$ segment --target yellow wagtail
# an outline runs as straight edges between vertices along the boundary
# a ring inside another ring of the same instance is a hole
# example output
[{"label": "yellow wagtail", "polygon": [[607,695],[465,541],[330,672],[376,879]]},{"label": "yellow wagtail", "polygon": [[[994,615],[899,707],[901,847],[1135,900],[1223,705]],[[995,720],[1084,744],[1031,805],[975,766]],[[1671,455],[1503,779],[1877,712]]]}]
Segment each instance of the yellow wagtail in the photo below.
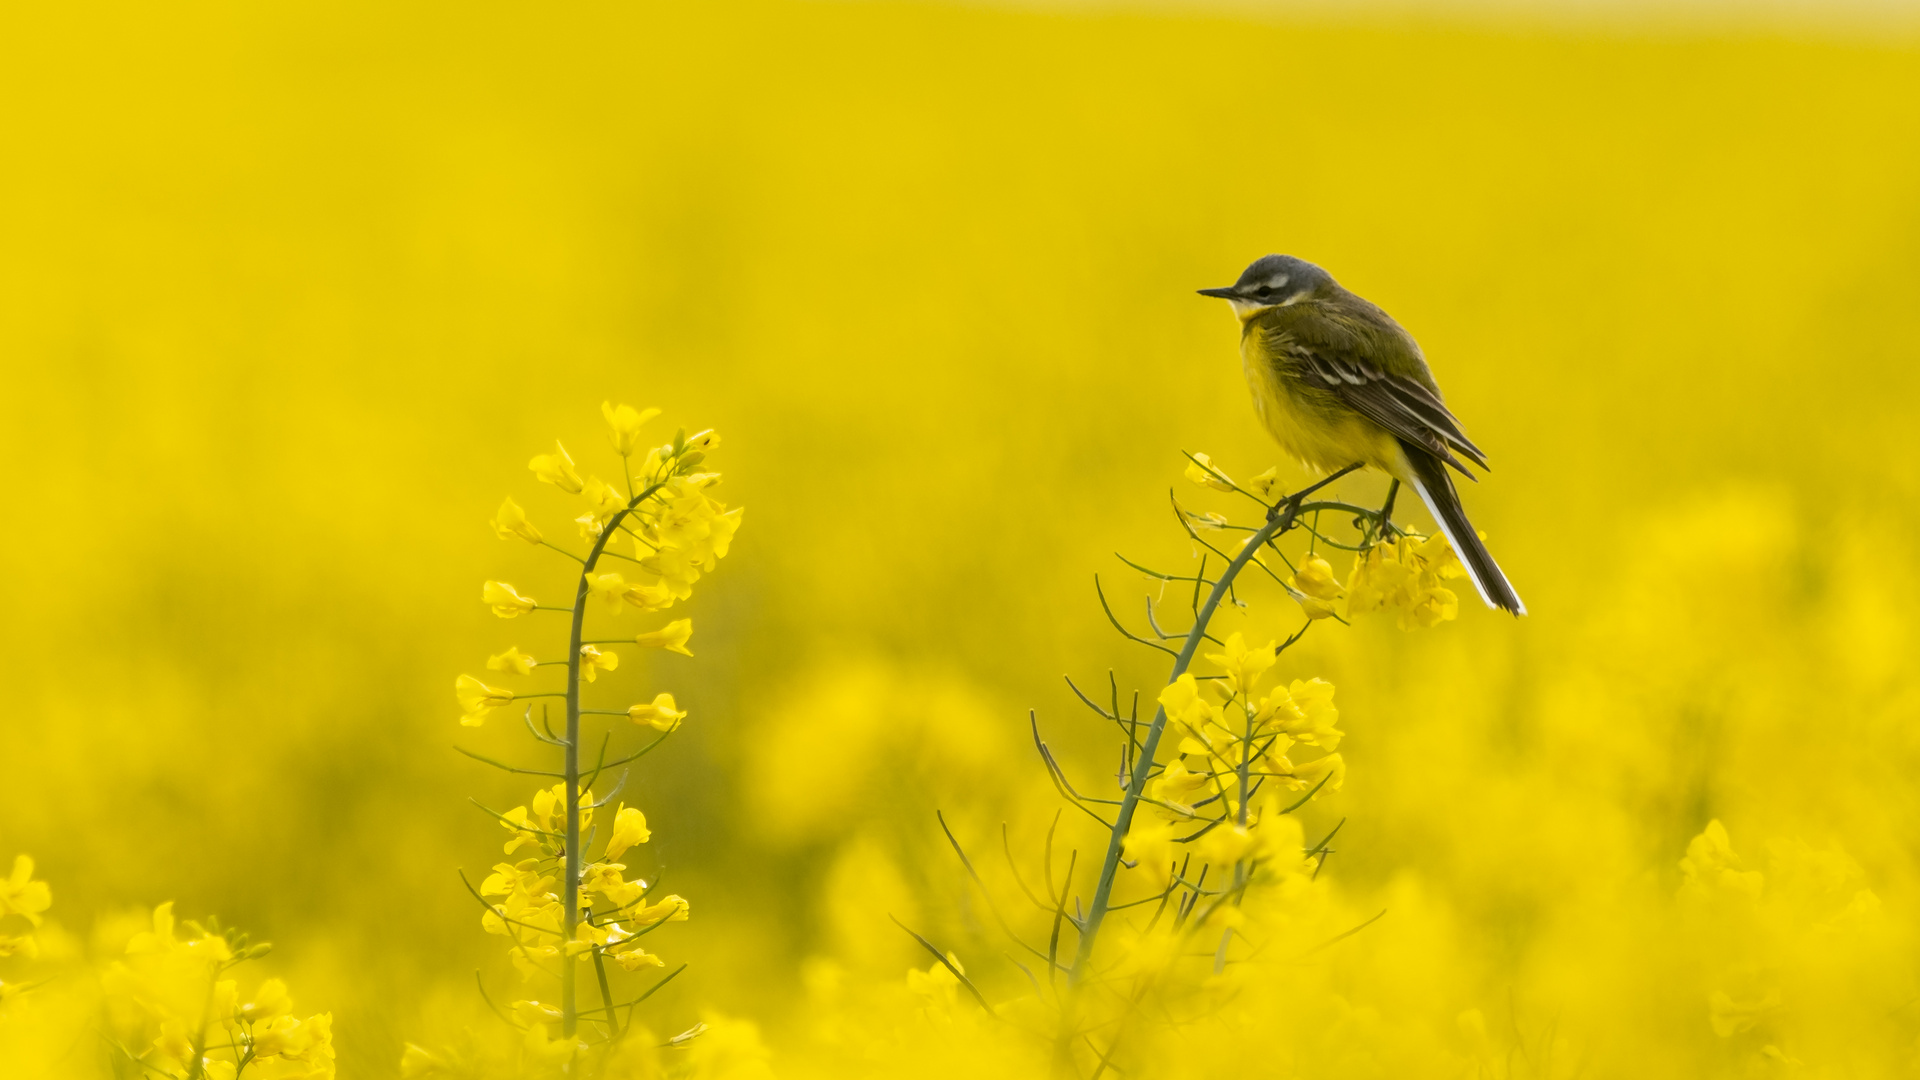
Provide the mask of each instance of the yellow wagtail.
[{"label": "yellow wagtail", "polygon": [[1447,465],[1473,479],[1461,457],[1486,470],[1486,455],[1470,441],[1446,405],[1417,342],[1381,308],[1341,287],[1322,268],[1291,256],[1269,255],[1252,263],[1233,286],[1198,290],[1203,295],[1227,299],[1243,326],[1241,346],[1243,365],[1258,416],[1282,448],[1309,466],[1329,473],[1356,465],[1372,466],[1415,489],[1458,555],[1486,604],[1521,616],[1526,608],[1466,517]]}]

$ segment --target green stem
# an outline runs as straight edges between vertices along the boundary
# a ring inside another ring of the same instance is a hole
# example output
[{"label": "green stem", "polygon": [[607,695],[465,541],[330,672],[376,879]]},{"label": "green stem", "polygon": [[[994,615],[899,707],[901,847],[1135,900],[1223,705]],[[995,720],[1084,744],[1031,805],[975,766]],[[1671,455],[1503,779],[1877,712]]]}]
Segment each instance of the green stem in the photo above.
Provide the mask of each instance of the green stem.
[{"label": "green stem", "polygon": [[582,566],[573,607],[567,667],[566,710],[566,737],[563,768],[566,788],[566,832],[564,898],[564,926],[562,943],[561,998],[564,1037],[572,1037],[576,1034],[578,1019],[576,966],[565,954],[566,945],[574,939],[579,919],[579,886],[583,864],[580,839],[580,766],[579,755],[580,701],[580,659],[585,611],[590,589],[588,577],[622,520],[664,485],[655,484],[630,499],[628,506],[614,514],[605,525]]},{"label": "green stem", "polygon": [[[1114,824],[1093,897],[1084,921],[1079,924],[1079,943],[1067,978],[1070,991],[1083,981],[1103,921],[1109,909],[1112,890],[1125,839],[1147,783],[1166,724],[1165,708],[1157,708],[1136,760]],[[1292,528],[1301,512],[1332,504],[1305,503],[1306,497],[1364,466],[1358,462],[1332,473],[1269,507],[1269,520],[1251,535],[1217,580],[1203,605],[1195,613],[1194,621],[1166,682],[1171,685],[1187,670],[1217,608],[1243,569],[1274,537]],[[1070,1028],[1070,1015],[1063,1025],[1063,1032]]]},{"label": "green stem", "polygon": [[[1084,978],[1101,925],[1109,909],[1112,890],[1125,839],[1143,793],[1166,725],[1165,707],[1160,706],[1150,724],[1121,803],[1068,977],[1069,989],[1077,986]],[[1270,539],[1293,525],[1291,515],[1282,515],[1266,523],[1251,537],[1217,581],[1199,611],[1167,680],[1170,685],[1186,672],[1214,614],[1236,577]]]},{"label": "green stem", "polygon": [[604,964],[603,950],[597,948],[592,951],[592,959],[610,1031],[610,1038],[616,1040],[621,1036],[621,1027],[610,988],[610,984]]}]

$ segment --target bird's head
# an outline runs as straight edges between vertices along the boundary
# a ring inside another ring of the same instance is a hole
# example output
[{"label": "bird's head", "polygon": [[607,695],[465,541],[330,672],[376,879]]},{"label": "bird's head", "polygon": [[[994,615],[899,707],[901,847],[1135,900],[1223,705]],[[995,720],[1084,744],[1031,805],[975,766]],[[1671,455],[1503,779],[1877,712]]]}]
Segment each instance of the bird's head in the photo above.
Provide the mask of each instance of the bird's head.
[{"label": "bird's head", "polygon": [[1330,275],[1319,267],[1300,259],[1283,255],[1267,255],[1253,262],[1232,286],[1197,290],[1202,295],[1226,299],[1243,322],[1267,310],[1294,304],[1314,297],[1335,284]]}]

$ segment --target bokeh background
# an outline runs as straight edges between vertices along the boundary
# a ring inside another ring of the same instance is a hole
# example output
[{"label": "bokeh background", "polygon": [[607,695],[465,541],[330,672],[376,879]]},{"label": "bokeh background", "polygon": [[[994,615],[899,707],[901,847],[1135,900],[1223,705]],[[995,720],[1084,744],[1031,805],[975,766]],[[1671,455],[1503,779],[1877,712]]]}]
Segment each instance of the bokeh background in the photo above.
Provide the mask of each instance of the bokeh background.
[{"label": "bokeh background", "polygon": [[[1013,993],[932,816],[990,850],[1001,821],[1030,856],[1054,810],[1026,739],[1028,708],[1083,774],[1110,768],[1111,746],[1060,676],[1153,688],[1162,666],[1108,630],[1091,591],[1096,570],[1134,606],[1145,587],[1112,553],[1191,566],[1165,500],[1189,448],[1244,476],[1277,459],[1250,416],[1228,313],[1194,294],[1270,250],[1312,258],[1412,328],[1496,472],[1465,498],[1534,613],[1518,622],[1476,608],[1433,632],[1322,625],[1281,669],[1339,685],[1350,782],[1311,813],[1348,824],[1324,878],[1341,909],[1382,920],[1303,966],[1317,1001],[1265,1015],[1258,1074],[1363,1075],[1908,1074],[1920,1029],[1908,935],[1920,897],[1920,687],[1915,680],[1920,385],[1920,44],[1904,30],[1826,34],[1728,17],[1694,26],[1411,15],[751,2],[722,5],[291,4],[15,5],[0,17],[0,366],[5,378],[0,856],[32,851],[67,927],[170,898],[267,936],[302,1005],[334,1011],[343,1076],[391,1075],[401,1044],[476,1016],[471,973],[510,978],[453,872],[495,862],[499,833],[466,799],[509,805],[526,792],[450,749],[525,753],[506,727],[458,729],[451,680],[538,627],[497,622],[476,601],[484,577],[554,594],[566,567],[494,538],[485,522],[508,493],[558,535],[574,512],[524,468],[555,436],[605,472],[600,401],[664,406],[672,424],[720,429],[727,499],[749,509],[733,553],[693,602],[695,659],[632,660],[601,684],[611,699],[673,689],[693,718],[634,778],[659,858],[696,913],[660,951],[694,965],[659,1002],[658,1029],[675,1032],[709,1008],[755,1019],[783,1072],[833,1067],[808,1030],[823,976],[895,980],[920,958],[884,916],[899,913],[958,945],[986,986]],[[1721,941],[1677,906],[1687,842],[1717,817],[1750,867],[1801,882],[1764,933]],[[1717,1035],[1709,997],[1779,1001],[1749,1030]],[[1291,628],[1289,602],[1266,594],[1244,618],[1252,634]],[[1867,931],[1834,916],[1865,889],[1878,900]]]}]

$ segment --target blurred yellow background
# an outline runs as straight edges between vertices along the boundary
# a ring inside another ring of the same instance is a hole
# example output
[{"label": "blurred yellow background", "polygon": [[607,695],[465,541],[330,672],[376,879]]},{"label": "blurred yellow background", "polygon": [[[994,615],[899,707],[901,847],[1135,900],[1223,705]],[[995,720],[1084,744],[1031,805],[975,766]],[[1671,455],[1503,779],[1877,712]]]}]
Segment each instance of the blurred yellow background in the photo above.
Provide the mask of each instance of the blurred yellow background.
[{"label": "blurred yellow background", "polygon": [[[1412,329],[1495,473],[1464,497],[1534,614],[1518,623],[1474,607],[1433,632],[1323,625],[1279,670],[1339,685],[1350,780],[1313,823],[1348,819],[1325,879],[1350,911],[1387,917],[1316,959],[1322,1011],[1266,1021],[1308,1075],[1436,1075],[1474,1062],[1473,1008],[1501,1046],[1566,1043],[1588,1074],[1740,1075],[1771,1043],[1819,1075],[1907,1075],[1920,1031],[1908,933],[1920,895],[1920,688],[1915,679],[1920,378],[1920,47],[1754,34],[1269,20],[852,3],[576,5],[16,5],[0,33],[0,336],[10,480],[0,552],[8,722],[0,726],[0,858],[32,851],[66,925],[165,900],[254,929],[307,1006],[333,1009],[343,1076],[391,1075],[402,1041],[473,1008],[472,971],[509,976],[453,871],[496,861],[498,830],[465,801],[509,805],[526,791],[449,749],[522,750],[505,724],[470,738],[456,726],[451,679],[534,630],[493,620],[476,600],[488,576],[555,593],[566,571],[486,528],[502,495],[571,530],[523,465],[558,434],[585,464],[605,460],[600,401],[664,406],[665,426],[718,427],[727,499],[748,509],[734,552],[693,603],[696,656],[623,666],[608,693],[673,688],[693,718],[635,777],[672,885],[697,905],[666,953],[694,965],[657,1003],[664,1032],[714,1006],[759,1021],[782,1071],[810,1069],[804,960],[889,979],[924,959],[884,918],[899,913],[956,944],[987,987],[1019,988],[968,904],[933,811],[985,848],[1003,819],[1031,853],[1053,810],[1025,731],[1030,706],[1084,776],[1111,769],[1111,742],[1059,678],[1154,688],[1164,665],[1112,636],[1090,588],[1096,570],[1136,607],[1143,586],[1111,553],[1178,563],[1188,551],[1164,503],[1189,448],[1249,476],[1277,459],[1252,418],[1224,305],[1194,296],[1270,250],[1311,258]],[[1878,896],[1881,943],[1854,960],[1827,937],[1711,946],[1670,909],[1689,840],[1717,817],[1755,869],[1772,841],[1830,855],[1821,888]],[[1716,1035],[1707,1003],[1732,969],[1788,987],[1761,1029]],[[1248,628],[1288,629],[1288,601],[1265,594]],[[1524,1054],[1480,1075],[1574,1075]]]}]

